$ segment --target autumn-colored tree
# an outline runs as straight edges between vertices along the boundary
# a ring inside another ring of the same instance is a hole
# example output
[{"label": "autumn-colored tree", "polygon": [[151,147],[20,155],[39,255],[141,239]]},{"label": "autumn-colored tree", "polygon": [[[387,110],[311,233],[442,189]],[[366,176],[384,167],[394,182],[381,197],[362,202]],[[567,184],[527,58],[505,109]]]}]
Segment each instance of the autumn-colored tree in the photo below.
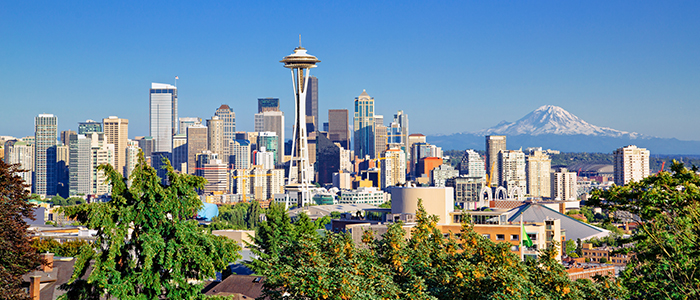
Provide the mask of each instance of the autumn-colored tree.
[{"label": "autumn-colored tree", "polygon": [[42,261],[33,249],[28,231],[28,226],[24,218],[34,219],[32,207],[34,206],[27,201],[30,197],[30,193],[25,189],[28,187],[18,175],[20,171],[19,165],[9,165],[0,159],[0,297],[7,299],[28,299],[28,294],[21,289],[22,279],[20,277],[40,265]]},{"label": "autumn-colored tree", "polygon": [[621,274],[623,284],[628,288],[632,299],[700,299],[700,177],[692,170],[686,169],[683,164],[674,161],[670,172],[661,172],[637,182],[631,182],[624,186],[615,186],[605,191],[595,191],[589,201],[589,205],[597,206],[611,211],[627,211],[642,219],[634,234],[629,241],[634,247],[622,250],[634,252],[635,256]]},{"label": "autumn-colored tree", "polygon": [[[239,248],[233,241],[206,233],[193,218],[202,205],[195,190],[203,188],[205,182],[203,178],[174,172],[168,160],[164,160],[168,173],[169,185],[163,185],[155,170],[146,163],[142,154],[130,178],[132,183],[130,188],[126,188],[125,179],[108,164],[98,167],[107,175],[112,188],[112,200],[108,202],[65,207],[63,210],[67,216],[74,217],[89,228],[98,230],[95,243],[83,247],[76,261],[74,274],[65,287],[68,291],[62,299],[98,299],[106,296],[118,299],[192,299],[201,297],[201,286],[196,281],[214,277],[216,271],[239,258],[238,252]],[[81,279],[91,264],[93,269],[86,280]]]}]

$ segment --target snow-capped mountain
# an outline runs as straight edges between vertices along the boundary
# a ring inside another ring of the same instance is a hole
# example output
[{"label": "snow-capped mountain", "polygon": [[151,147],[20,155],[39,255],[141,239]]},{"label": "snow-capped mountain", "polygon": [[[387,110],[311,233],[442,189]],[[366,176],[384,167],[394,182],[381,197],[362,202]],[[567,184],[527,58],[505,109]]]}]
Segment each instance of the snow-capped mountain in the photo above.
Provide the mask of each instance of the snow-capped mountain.
[{"label": "snow-capped mountain", "polygon": [[475,133],[479,135],[501,134],[510,136],[517,135],[529,135],[536,136],[545,134],[566,135],[581,135],[594,136],[617,137],[627,137],[634,139],[643,136],[637,133],[622,131],[606,127],[601,127],[590,124],[560,107],[551,105],[546,105],[538,108],[515,122],[502,122],[495,126]]}]

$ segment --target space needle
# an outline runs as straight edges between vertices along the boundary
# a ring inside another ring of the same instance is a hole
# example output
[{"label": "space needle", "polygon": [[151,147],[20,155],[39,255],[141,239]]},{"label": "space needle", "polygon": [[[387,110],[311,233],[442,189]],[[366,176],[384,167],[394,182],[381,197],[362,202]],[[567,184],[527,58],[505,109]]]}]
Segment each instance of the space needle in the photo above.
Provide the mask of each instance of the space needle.
[{"label": "space needle", "polygon": [[301,46],[301,36],[299,46],[292,53],[279,62],[284,63],[284,68],[289,68],[291,71],[295,100],[295,119],[292,149],[292,157],[290,162],[288,182],[285,188],[287,197],[295,195],[299,207],[310,204],[312,199],[310,191],[311,187],[311,175],[313,171],[309,161],[306,126],[305,127],[306,117],[306,96],[310,69],[316,67],[316,63],[321,62],[316,57],[308,54],[306,49]]}]

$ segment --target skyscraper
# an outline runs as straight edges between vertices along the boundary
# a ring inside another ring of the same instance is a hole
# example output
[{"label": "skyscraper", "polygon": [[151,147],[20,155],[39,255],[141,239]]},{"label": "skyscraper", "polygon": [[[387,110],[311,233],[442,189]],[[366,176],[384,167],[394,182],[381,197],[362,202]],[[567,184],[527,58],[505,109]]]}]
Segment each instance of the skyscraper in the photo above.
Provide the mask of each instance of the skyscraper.
[{"label": "skyscraper", "polygon": [[349,117],[348,109],[329,109],[328,112],[329,127],[328,130],[328,138],[333,142],[341,143],[340,144],[342,148],[349,149],[350,145]]},{"label": "skyscraper", "polygon": [[[284,132],[284,113],[280,111],[266,111],[261,113],[255,114],[255,132],[275,132],[278,138],[278,146],[276,151],[277,155],[277,163],[282,163],[284,159],[284,143],[285,139]],[[272,149],[268,149],[267,151],[272,151]]]},{"label": "skyscraper", "polygon": [[103,119],[103,128],[106,139],[106,143],[114,145],[115,151],[115,168],[120,174],[125,175],[124,168],[126,160],[126,152],[128,137],[128,119],[122,119],[115,116],[110,116],[109,118]]},{"label": "skyscraper", "polygon": [[499,164],[498,161],[499,155],[499,151],[506,150],[506,136],[492,135],[485,137],[486,145],[486,172],[489,176],[490,180],[491,181],[486,184],[492,186],[498,184],[501,171],[498,168]]},{"label": "skyscraper", "polygon": [[34,168],[34,147],[23,141],[15,140],[9,140],[4,143],[4,161],[9,164],[19,164],[21,169],[25,171],[23,172],[16,173],[21,177],[25,184],[33,185],[32,179],[32,175]]},{"label": "skyscraper", "polygon": [[181,134],[186,134],[187,132],[187,128],[191,126],[197,125],[201,125],[201,119],[196,117],[182,117],[180,118],[179,119],[179,131],[177,131]]},{"label": "skyscraper", "polygon": [[[215,116],[219,117],[223,122],[223,138],[226,144],[230,140],[235,139],[236,126],[235,117],[235,113],[227,104],[223,104],[215,111]],[[227,161],[227,159],[223,157],[222,161]]]},{"label": "skyscraper", "polygon": [[314,76],[310,76],[308,79],[308,84],[306,98],[306,117],[313,117],[313,129],[318,130],[319,121],[318,104],[318,79]]},{"label": "skyscraper", "polygon": [[187,156],[187,133],[181,133],[173,136],[173,146],[172,159],[171,163],[174,169],[183,172],[187,173],[186,165],[188,157]]},{"label": "skyscraper", "polygon": [[274,158],[272,163],[273,167],[278,164],[282,162],[277,159],[279,158],[278,153],[280,151],[278,135],[274,132],[268,131],[259,132],[257,139],[257,145],[258,149],[265,148],[265,151],[268,152],[273,153]]},{"label": "skyscraper", "polygon": [[390,126],[393,129],[390,133],[390,143],[401,143],[404,151],[408,151],[410,148],[408,144],[409,128],[409,123],[408,116],[401,109],[394,115],[394,119]]},{"label": "skyscraper", "polygon": [[[207,132],[208,148],[211,152],[217,153],[219,158],[225,155],[224,151],[225,147],[224,140],[224,124],[223,120],[216,116],[213,116],[212,118],[206,121],[208,130]],[[228,164],[228,160],[227,158],[223,160]]]},{"label": "skyscraper", "polygon": [[526,167],[528,194],[534,197],[538,197],[549,198],[551,191],[550,185],[551,181],[550,178],[551,160],[547,154],[539,150],[533,150],[526,157],[527,160]]},{"label": "skyscraper", "polygon": [[172,136],[176,134],[178,129],[177,94],[177,87],[168,84],[156,83],[152,83],[150,91],[149,120],[150,134],[155,140],[155,147],[154,152],[172,152]]},{"label": "skyscraper", "polygon": [[354,142],[355,156],[363,158],[367,155],[374,159],[375,155],[375,131],[374,108],[374,99],[371,98],[364,89],[360,96],[355,98],[354,129]]},{"label": "skyscraper", "polygon": [[383,155],[385,158],[381,163],[381,188],[383,189],[390,186],[394,186],[404,184],[406,180],[406,156],[401,148],[392,146],[397,144],[390,144],[390,148],[385,151]]},{"label": "skyscraper", "polygon": [[294,94],[295,98],[295,120],[289,176],[289,181],[286,190],[290,193],[296,194],[296,198],[299,206],[307,205],[312,201],[310,191],[313,168],[309,163],[309,155],[308,151],[306,125],[306,99],[308,91],[310,70],[316,67],[316,63],[321,62],[316,57],[307,53],[307,50],[300,46],[295,49],[293,54],[287,56],[280,62],[284,63],[284,67],[290,69],[293,81]]},{"label": "skyscraper", "polygon": [[614,180],[616,185],[621,186],[625,185],[631,181],[638,181],[648,176],[649,176],[649,160],[650,152],[644,148],[639,148],[635,145],[625,146],[614,151]]},{"label": "skyscraper", "polygon": [[194,174],[196,167],[196,154],[200,153],[203,151],[207,150],[208,144],[207,138],[208,134],[207,135],[208,127],[201,125],[196,125],[187,128],[187,174]]},{"label": "skyscraper", "polygon": [[279,99],[277,98],[258,98],[258,113],[260,113],[270,111],[280,111],[279,107]]},{"label": "skyscraper", "polygon": [[57,178],[56,169],[57,123],[57,117],[52,114],[40,114],[35,119],[35,153],[34,157],[35,161],[34,189],[34,193],[45,196],[56,195]]},{"label": "skyscraper", "polygon": [[89,195],[92,191],[92,183],[91,179],[92,171],[92,160],[91,139],[83,134],[74,134],[69,137],[70,158],[69,158],[71,167],[69,169],[69,196],[84,195]]}]

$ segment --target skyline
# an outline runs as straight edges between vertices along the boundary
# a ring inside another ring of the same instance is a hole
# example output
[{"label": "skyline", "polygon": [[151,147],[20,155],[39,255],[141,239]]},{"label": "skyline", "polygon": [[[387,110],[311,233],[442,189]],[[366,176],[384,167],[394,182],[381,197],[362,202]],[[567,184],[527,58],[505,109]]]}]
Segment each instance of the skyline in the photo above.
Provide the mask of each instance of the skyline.
[{"label": "skyline", "polygon": [[314,3],[302,11],[309,13],[308,22],[287,26],[301,10],[288,3],[266,6],[254,3],[86,3],[8,3],[0,14],[0,35],[6,43],[0,49],[0,101],[5,108],[0,113],[0,135],[33,136],[33,118],[44,112],[58,116],[58,130],[77,130],[78,122],[116,116],[129,119],[130,138],[148,134],[148,89],[153,82],[172,84],[178,75],[179,116],[209,119],[221,104],[228,104],[236,114],[237,131],[252,131],[258,98],[277,97],[286,116],[286,132],[292,131],[294,104],[287,71],[279,69],[279,61],[296,46],[301,33],[303,46],[323,59],[323,67],[312,72],[319,80],[319,125],[327,121],[328,109],[352,109],[354,99],[364,90],[375,99],[376,114],[391,116],[401,109],[410,117],[412,133],[437,134],[480,131],[504,120],[512,122],[542,105],[558,105],[595,125],[654,136],[700,141],[700,133],[694,130],[700,123],[693,113],[700,108],[700,56],[699,4],[694,2],[650,3],[607,2],[601,3],[430,3]]}]

